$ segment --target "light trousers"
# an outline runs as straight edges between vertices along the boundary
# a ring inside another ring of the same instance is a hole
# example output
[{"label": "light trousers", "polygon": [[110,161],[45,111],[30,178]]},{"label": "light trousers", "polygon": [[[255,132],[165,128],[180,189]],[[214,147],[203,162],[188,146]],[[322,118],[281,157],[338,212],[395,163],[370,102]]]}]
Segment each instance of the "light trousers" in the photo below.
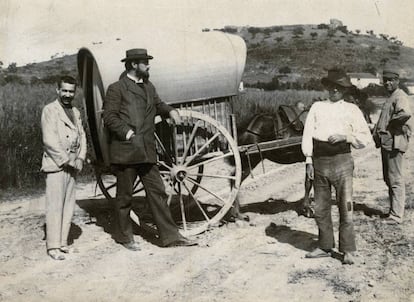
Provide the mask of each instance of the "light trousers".
[{"label": "light trousers", "polygon": [[389,213],[391,217],[399,222],[402,222],[404,213],[406,197],[404,175],[403,171],[404,161],[404,153],[397,150],[388,151],[384,149],[381,149],[382,161],[383,173],[384,181],[388,187],[390,204],[390,211]]},{"label": "light trousers", "polygon": [[75,176],[76,172],[63,170],[58,172],[46,174],[46,245],[48,250],[68,245],[68,237],[76,199],[75,192]]}]

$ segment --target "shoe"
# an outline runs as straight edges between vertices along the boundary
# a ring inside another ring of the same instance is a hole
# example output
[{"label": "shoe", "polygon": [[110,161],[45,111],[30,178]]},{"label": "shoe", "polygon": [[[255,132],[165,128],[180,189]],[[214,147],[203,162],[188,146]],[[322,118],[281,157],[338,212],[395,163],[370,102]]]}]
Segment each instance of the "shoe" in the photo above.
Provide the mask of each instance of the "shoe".
[{"label": "shoe", "polygon": [[323,249],[317,248],[310,252],[305,255],[305,258],[317,258],[330,257],[331,255],[331,250],[329,249]]},{"label": "shoe", "polygon": [[188,246],[197,246],[198,244],[196,241],[188,239],[184,237],[182,237],[164,246],[167,247],[178,247],[183,246],[181,247]]},{"label": "shoe", "polygon": [[71,246],[61,246],[59,250],[64,253],[67,254],[76,252],[75,251],[75,249]]},{"label": "shoe", "polygon": [[313,218],[315,217],[315,213],[313,208],[306,206],[308,207],[304,207],[301,209],[301,213],[304,217],[309,218]]},{"label": "shoe", "polygon": [[52,249],[49,249],[47,252],[47,253],[52,259],[57,260],[65,260],[65,256],[61,253],[60,249],[56,248]]},{"label": "shoe", "polygon": [[345,252],[344,255],[344,257],[342,261],[342,264],[346,264],[351,265],[355,263],[353,254],[349,252]]},{"label": "shoe", "polygon": [[126,243],[122,243],[123,246],[127,249],[133,251],[139,251],[142,249],[140,248],[138,243],[134,241],[133,241]]},{"label": "shoe", "polygon": [[392,216],[390,216],[386,218],[381,221],[383,224],[390,225],[397,225],[401,223],[399,222],[391,217]]}]

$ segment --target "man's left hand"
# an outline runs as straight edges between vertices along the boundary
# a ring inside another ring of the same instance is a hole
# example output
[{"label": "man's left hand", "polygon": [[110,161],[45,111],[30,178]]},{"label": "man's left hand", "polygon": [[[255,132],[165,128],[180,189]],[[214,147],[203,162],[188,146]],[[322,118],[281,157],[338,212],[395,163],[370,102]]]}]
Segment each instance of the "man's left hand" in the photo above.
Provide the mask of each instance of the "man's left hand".
[{"label": "man's left hand", "polygon": [[77,158],[74,163],[74,167],[79,173],[83,168],[83,160],[79,158]]},{"label": "man's left hand", "polygon": [[178,111],[176,110],[171,110],[169,113],[170,118],[174,121],[175,124],[181,124],[182,122],[181,116],[180,116]]},{"label": "man's left hand", "polygon": [[335,135],[331,135],[328,139],[328,141],[330,144],[334,144],[339,142],[346,141],[346,135],[334,134]]}]

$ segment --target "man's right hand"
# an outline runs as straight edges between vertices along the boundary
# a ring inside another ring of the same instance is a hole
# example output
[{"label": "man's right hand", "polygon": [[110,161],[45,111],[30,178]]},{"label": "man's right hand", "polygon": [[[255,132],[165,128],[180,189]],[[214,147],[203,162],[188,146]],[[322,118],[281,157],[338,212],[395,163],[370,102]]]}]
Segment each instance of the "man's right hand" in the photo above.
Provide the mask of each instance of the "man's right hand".
[{"label": "man's right hand", "polygon": [[314,171],[313,164],[309,163],[307,163],[306,166],[306,175],[308,179],[313,180],[314,178]]}]

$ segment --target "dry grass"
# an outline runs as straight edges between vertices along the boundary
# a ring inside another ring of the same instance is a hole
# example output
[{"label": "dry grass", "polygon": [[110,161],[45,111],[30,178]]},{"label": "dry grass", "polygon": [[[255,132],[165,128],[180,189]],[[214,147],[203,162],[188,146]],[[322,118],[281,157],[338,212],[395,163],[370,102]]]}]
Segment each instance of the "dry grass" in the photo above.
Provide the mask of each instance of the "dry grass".
[{"label": "dry grass", "polygon": [[[56,96],[55,85],[50,84],[34,85],[6,84],[0,91],[0,152],[1,156],[0,165],[0,190],[11,189],[24,189],[43,188],[44,178],[40,172],[42,151],[43,151],[40,124],[41,113],[43,106],[54,100]],[[300,100],[309,105],[312,100],[321,96],[322,92],[286,90],[288,91],[248,91],[244,93],[232,104],[239,128],[244,126],[256,113],[276,113],[277,107],[281,104],[293,104]],[[79,89],[75,98],[74,105],[82,110],[82,91]],[[93,174],[92,167],[88,166],[82,174],[81,178],[91,179]]]},{"label": "dry grass", "polygon": [[[43,178],[40,172],[42,154],[43,150],[40,123],[41,113],[43,106],[54,100],[56,96],[55,85],[49,85],[45,84],[32,86],[15,84],[7,84],[0,89],[0,152],[1,156],[0,165],[0,189],[17,188],[17,189],[30,188],[42,186]],[[75,100],[76,105],[80,104],[80,94],[79,92]]]}]

